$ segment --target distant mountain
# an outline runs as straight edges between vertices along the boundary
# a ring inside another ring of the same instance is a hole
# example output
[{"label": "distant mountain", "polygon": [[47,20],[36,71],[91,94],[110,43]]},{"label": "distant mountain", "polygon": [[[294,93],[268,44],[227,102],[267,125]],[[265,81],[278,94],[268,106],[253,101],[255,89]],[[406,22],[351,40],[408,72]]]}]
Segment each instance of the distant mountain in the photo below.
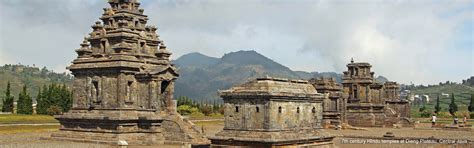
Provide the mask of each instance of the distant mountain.
[{"label": "distant mountain", "polygon": [[193,52],[195,53],[190,53],[182,56],[178,59],[180,60],[171,61],[175,64],[180,67],[182,66],[191,67],[204,67],[216,64],[219,60],[218,58],[210,57],[197,52]]},{"label": "distant mountain", "polygon": [[176,83],[175,97],[186,96],[198,100],[214,100],[219,98],[217,95],[217,90],[222,90],[227,89],[235,85],[240,84],[252,79],[265,76],[286,78],[293,79],[309,79],[315,77],[335,77],[340,83],[342,75],[334,72],[313,72],[293,71],[287,67],[280,64],[254,51],[238,51],[225,54],[222,58],[214,58],[198,53],[194,53],[186,54],[174,61],[179,70],[180,76]]},{"label": "distant mountain", "polygon": [[375,81],[378,83],[382,84],[388,81],[389,81],[386,77],[382,76],[377,76],[379,77],[376,77]]}]

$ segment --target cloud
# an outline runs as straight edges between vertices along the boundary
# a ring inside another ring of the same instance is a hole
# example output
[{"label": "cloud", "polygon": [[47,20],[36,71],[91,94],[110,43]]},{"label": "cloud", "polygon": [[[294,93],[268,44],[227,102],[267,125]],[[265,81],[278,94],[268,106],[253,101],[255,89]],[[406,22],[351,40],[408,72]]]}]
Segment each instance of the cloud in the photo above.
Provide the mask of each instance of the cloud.
[{"label": "cloud", "polygon": [[6,55],[0,48],[0,65],[9,64],[15,63],[14,60],[10,59],[10,56]]},{"label": "cloud", "polygon": [[100,1],[93,1],[71,0],[64,1],[60,0],[2,0],[0,3],[0,20],[1,24],[0,29],[0,48],[3,53],[20,63],[30,65],[46,66],[52,68],[70,63],[76,56],[73,49],[78,48],[84,36],[86,36],[90,30],[90,26],[97,20],[102,11],[101,8],[106,6]]},{"label": "cloud", "polygon": [[243,49],[254,49],[293,69],[311,71],[335,71],[342,72],[352,56],[359,62],[370,62],[374,67],[376,74],[385,76],[391,79],[405,83],[434,83],[447,80],[458,81],[473,74],[472,45],[458,53],[452,43],[463,34],[472,34],[472,28],[468,32],[456,33],[460,26],[472,18],[473,9],[465,7],[473,4],[470,1],[380,1],[246,1],[156,1],[147,6],[147,10],[158,11],[150,13],[152,22],[162,27],[161,33],[165,40],[172,43],[177,50],[178,55],[191,50],[196,50],[215,56],[231,51]]},{"label": "cloud", "polygon": [[[302,0],[298,1],[282,0],[271,1],[263,0],[142,0],[145,13],[150,16],[149,25],[157,25],[162,38],[174,54],[173,58],[191,52],[201,52],[208,55],[218,57],[228,52],[239,50],[255,50],[274,60],[295,70],[316,71],[331,71],[342,72],[352,56],[357,61],[372,63],[376,75],[384,75],[390,79],[404,83],[436,83],[440,81],[458,81],[474,74],[472,27],[473,2],[468,0],[462,1],[410,1],[406,0],[390,1]],[[0,50],[13,59],[20,59],[22,63],[60,67],[65,66],[76,57],[74,51],[85,35],[91,31],[90,26],[102,15],[102,8],[108,6],[104,1],[64,0],[2,0],[0,4],[1,23],[0,28]]]}]

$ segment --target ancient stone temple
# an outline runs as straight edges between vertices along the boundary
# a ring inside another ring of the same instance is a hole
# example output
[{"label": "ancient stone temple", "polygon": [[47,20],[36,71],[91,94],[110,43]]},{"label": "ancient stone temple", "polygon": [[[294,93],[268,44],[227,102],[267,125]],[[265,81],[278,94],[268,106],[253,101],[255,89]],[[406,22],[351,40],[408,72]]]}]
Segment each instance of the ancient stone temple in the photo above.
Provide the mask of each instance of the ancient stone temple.
[{"label": "ancient stone temple", "polygon": [[385,82],[384,85],[385,100],[386,106],[385,111],[386,117],[385,124],[389,126],[389,125],[394,124],[400,124],[404,126],[411,126],[410,113],[410,102],[407,100],[400,98],[400,85],[395,82]]},{"label": "ancient stone temple", "polygon": [[342,83],[344,88],[343,90],[346,95],[347,93],[346,119],[349,124],[355,126],[383,126],[385,117],[384,112],[384,100],[382,100],[382,87],[384,86],[374,82],[374,72],[371,72],[371,65],[368,63],[355,63],[351,59],[351,63],[347,64],[348,71],[345,71],[342,79],[343,81]]},{"label": "ancient stone temple", "polygon": [[409,117],[409,105],[408,101],[404,101],[399,98],[399,85],[393,82],[388,82],[383,85],[375,82],[374,76],[374,72],[371,72],[371,65],[368,63],[355,63],[351,59],[351,63],[347,64],[348,71],[345,71],[342,80],[344,96],[347,97],[347,102],[345,114],[347,123],[354,126],[365,126],[376,127],[391,126],[394,124],[403,124],[408,125],[410,124]]},{"label": "ancient stone temple", "polygon": [[322,77],[318,78],[314,78],[309,80],[310,83],[314,86],[318,93],[321,93],[328,94],[328,97],[325,97],[323,101],[323,124],[339,125],[345,122],[345,114],[346,102],[345,97],[343,97],[342,89],[342,85],[337,83],[335,79],[333,78],[329,78]]},{"label": "ancient stone temple", "polygon": [[217,133],[215,137],[211,137],[212,147],[241,146],[265,147],[274,146],[325,146],[332,145],[332,137],[328,135],[321,130],[322,113],[322,102],[325,95],[318,93],[314,87],[306,81],[300,80],[293,80],[265,77],[251,81],[239,86],[233,87],[228,90],[220,91],[219,95],[223,98],[224,102],[225,112],[224,110],[225,125],[223,130]]},{"label": "ancient stone temple", "polygon": [[179,76],[174,65],[170,63],[170,52],[157,33],[157,27],[147,25],[148,19],[137,0],[109,0],[110,8],[104,8],[104,12],[99,21],[92,25],[92,32],[84,40],[80,48],[76,50],[78,56],[68,68],[74,76],[73,89],[74,93],[72,110],[62,115],[56,116],[61,125],[59,132],[52,135],[52,139],[61,140],[115,144],[119,141],[134,145],[147,145],[173,143],[205,144],[209,141],[188,121],[184,121],[180,115],[176,113],[174,105],[172,101],[175,81]]}]

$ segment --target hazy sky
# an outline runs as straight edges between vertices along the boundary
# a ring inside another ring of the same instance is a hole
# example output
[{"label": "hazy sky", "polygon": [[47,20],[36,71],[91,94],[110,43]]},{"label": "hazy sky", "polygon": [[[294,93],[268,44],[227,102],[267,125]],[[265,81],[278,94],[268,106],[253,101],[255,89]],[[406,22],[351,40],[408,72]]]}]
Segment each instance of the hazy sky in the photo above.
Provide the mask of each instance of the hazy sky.
[{"label": "hazy sky", "polygon": [[[426,84],[449,80],[458,82],[474,74],[474,3],[470,0],[437,0],[433,1],[413,0],[312,0],[308,1],[290,0],[142,0],[142,6],[150,18],[149,25],[156,25],[161,36],[173,53],[174,59],[184,54],[192,52],[200,52],[209,56],[220,57],[225,53],[241,50],[254,50],[294,70],[313,71],[329,71],[342,72],[352,56],[358,62],[370,62],[376,75],[382,75],[392,80],[404,83]],[[90,26],[101,16],[104,7],[109,7],[105,0],[0,0],[0,64],[17,63],[49,67],[57,71],[66,71],[65,69],[76,56],[74,50],[78,48],[83,39],[91,30]]]}]

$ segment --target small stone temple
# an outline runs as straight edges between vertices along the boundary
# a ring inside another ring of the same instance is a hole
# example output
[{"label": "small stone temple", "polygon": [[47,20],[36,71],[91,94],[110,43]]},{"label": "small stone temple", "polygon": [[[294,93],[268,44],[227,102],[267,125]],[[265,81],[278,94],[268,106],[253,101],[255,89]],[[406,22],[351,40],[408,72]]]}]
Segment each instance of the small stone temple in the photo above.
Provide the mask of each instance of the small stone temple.
[{"label": "small stone temple", "polygon": [[228,90],[219,91],[219,95],[223,98],[225,107],[224,114],[225,122],[224,129],[209,139],[212,141],[211,147],[223,147],[234,146],[245,147],[296,146],[310,146],[315,147],[332,145],[332,137],[325,133],[321,128],[321,123],[323,116],[323,112],[322,103],[326,95],[317,92],[311,84],[307,81],[282,79],[278,78],[264,77],[233,87]]},{"label": "small stone temple", "polygon": [[387,126],[391,126],[394,124],[401,124],[408,125],[410,124],[409,115],[409,102],[405,100],[401,100],[399,97],[399,85],[393,82],[387,82],[383,85],[375,82],[374,76],[374,72],[371,72],[371,65],[368,63],[355,63],[351,59],[351,63],[347,64],[348,70],[344,72],[344,75],[342,79],[343,91],[345,97],[347,97],[347,103],[345,113],[345,119],[347,123],[353,126],[380,127]]},{"label": "small stone temple", "polygon": [[392,126],[395,124],[400,124],[403,126],[412,126],[410,119],[410,105],[409,101],[400,98],[400,86],[395,82],[386,82],[382,84],[377,83],[374,78],[374,72],[371,72],[371,65],[368,63],[355,63],[351,59],[351,63],[347,64],[348,70],[343,73],[342,84],[338,84],[334,78],[323,78],[325,77],[309,79],[309,81],[319,93],[323,93],[329,95],[323,101],[323,121],[324,125],[328,124],[333,125],[339,125],[343,123],[346,123],[353,126],[374,127]]},{"label": "small stone temple", "polygon": [[209,142],[191,122],[184,120],[176,111],[172,101],[175,81],[179,76],[174,65],[170,63],[170,52],[164,42],[157,33],[157,27],[147,26],[148,18],[140,7],[140,3],[135,0],[109,0],[110,8],[104,8],[103,14],[99,21],[92,25],[92,32],[85,38],[80,48],[76,50],[78,56],[68,68],[74,76],[73,87],[74,92],[72,109],[68,112],[55,117],[61,124],[60,131],[51,135],[51,139],[113,144],[124,143],[132,145],[177,144],[191,144],[195,145],[208,144]]}]

